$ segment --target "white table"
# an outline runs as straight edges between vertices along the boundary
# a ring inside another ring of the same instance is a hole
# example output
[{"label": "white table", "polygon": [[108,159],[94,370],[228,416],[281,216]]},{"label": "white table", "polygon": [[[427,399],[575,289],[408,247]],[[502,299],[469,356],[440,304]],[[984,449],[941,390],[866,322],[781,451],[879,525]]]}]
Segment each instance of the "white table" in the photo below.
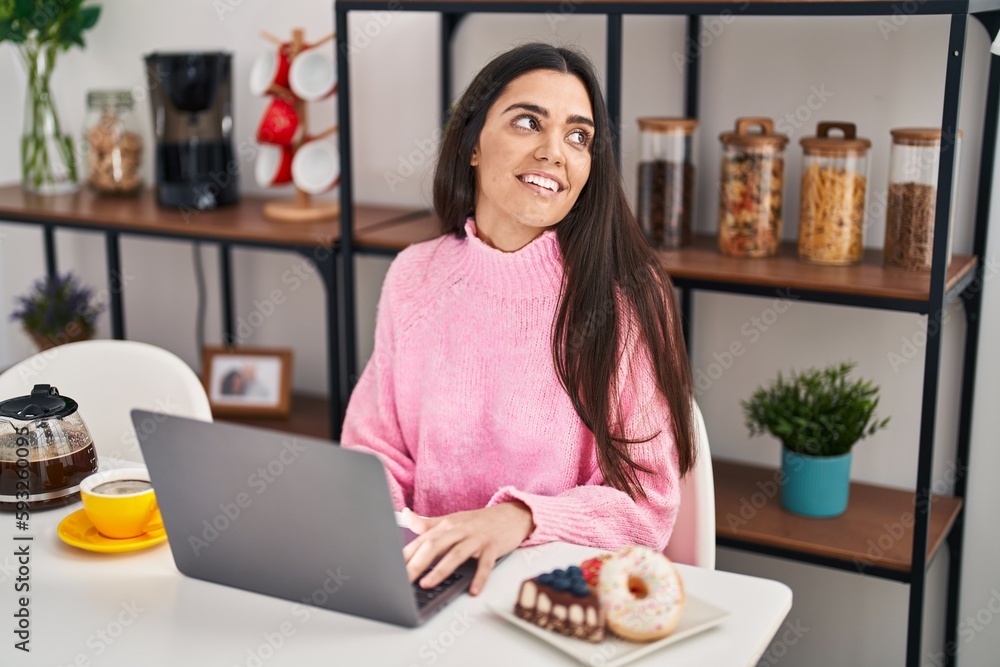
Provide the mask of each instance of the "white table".
[{"label": "white table", "polygon": [[[421,667],[433,665],[466,667],[560,665],[579,663],[487,610],[484,600],[507,594],[528,576],[581,561],[599,550],[561,543],[519,550],[497,567],[479,599],[464,595],[419,629],[406,629],[187,578],[176,571],[168,543],[144,551],[114,555],[90,553],[63,544],[55,532],[59,521],[80,504],[71,507],[32,513],[29,533],[16,532],[12,513],[0,513],[0,659],[0,665],[60,667],[68,665],[168,667],[308,665]],[[688,592],[731,611],[731,616],[720,626],[667,647],[631,664],[682,667],[755,665],[791,607],[792,592],[781,582],[679,565]],[[17,605],[15,545],[31,544],[30,578],[31,654],[14,649],[13,614]],[[33,542],[15,542],[14,536],[32,534]]]}]

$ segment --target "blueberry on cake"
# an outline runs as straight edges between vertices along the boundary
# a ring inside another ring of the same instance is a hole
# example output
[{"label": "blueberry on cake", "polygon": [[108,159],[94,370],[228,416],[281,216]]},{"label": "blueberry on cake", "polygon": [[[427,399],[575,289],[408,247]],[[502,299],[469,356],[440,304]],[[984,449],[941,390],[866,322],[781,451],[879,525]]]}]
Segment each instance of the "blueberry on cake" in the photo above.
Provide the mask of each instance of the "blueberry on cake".
[{"label": "blueberry on cake", "polygon": [[585,580],[580,567],[571,566],[565,570],[558,569],[527,580],[522,583],[515,609],[516,616],[548,630],[572,637],[597,642],[604,640],[605,622],[598,599]]}]

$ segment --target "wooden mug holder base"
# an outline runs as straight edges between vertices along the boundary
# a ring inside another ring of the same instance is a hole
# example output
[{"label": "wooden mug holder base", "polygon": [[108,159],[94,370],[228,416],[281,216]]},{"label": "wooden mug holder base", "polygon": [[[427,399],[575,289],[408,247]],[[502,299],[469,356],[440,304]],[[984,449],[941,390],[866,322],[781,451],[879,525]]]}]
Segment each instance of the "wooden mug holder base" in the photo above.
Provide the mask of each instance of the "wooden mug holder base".
[{"label": "wooden mug holder base", "polygon": [[321,201],[313,200],[302,204],[296,199],[289,200],[276,200],[265,203],[263,210],[264,217],[271,221],[285,223],[313,223],[329,221],[339,218],[340,210],[340,204],[336,201]]}]

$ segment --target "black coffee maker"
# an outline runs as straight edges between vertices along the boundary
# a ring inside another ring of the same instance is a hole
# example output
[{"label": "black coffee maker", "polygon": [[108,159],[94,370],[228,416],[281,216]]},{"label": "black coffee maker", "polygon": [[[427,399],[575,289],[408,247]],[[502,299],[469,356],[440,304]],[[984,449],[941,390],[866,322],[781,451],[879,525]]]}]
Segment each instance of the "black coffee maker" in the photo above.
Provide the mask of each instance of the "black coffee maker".
[{"label": "black coffee maker", "polygon": [[203,210],[234,203],[238,198],[239,163],[235,160],[232,144],[231,54],[222,52],[193,52],[189,53],[151,53],[145,59],[156,140],[156,187],[158,203],[165,207]]}]

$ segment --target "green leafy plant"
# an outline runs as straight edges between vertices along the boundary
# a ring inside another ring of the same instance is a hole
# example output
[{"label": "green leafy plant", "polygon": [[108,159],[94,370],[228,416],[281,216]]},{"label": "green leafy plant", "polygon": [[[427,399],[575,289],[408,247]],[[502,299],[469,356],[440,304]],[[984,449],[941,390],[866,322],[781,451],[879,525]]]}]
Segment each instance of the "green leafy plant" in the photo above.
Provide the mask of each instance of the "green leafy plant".
[{"label": "green leafy plant", "polygon": [[16,306],[11,315],[12,321],[20,321],[25,330],[31,334],[55,342],[65,342],[65,338],[73,336],[76,332],[88,336],[92,334],[95,326],[96,320],[103,308],[94,303],[92,289],[80,285],[76,277],[71,274],[39,279],[27,295],[17,297]]},{"label": "green leafy plant", "polygon": [[93,5],[84,6],[84,0],[0,0],[0,42],[9,41],[15,44],[22,44],[32,41],[38,45],[66,50],[75,45],[84,47],[83,33],[96,25],[100,15],[101,7]]},{"label": "green leafy plant", "polygon": [[55,67],[57,54],[74,46],[84,47],[84,32],[96,26],[102,8],[95,5],[84,6],[84,0],[0,0],[0,43],[8,41],[18,47],[27,76],[27,101],[21,149],[23,186],[30,191],[46,194],[73,192],[77,187],[77,165],[71,137],[62,130],[51,87],[51,77]]},{"label": "green leafy plant", "polygon": [[867,380],[849,380],[848,376],[856,364],[847,362],[821,369],[812,369],[799,373],[794,373],[787,379],[780,373],[769,386],[758,388],[748,400],[741,402],[750,434],[754,436],[769,432],[780,440],[788,450],[801,454],[825,457],[846,454],[860,440],[872,435],[887,426],[889,417],[880,421],[875,418],[879,389]]}]

